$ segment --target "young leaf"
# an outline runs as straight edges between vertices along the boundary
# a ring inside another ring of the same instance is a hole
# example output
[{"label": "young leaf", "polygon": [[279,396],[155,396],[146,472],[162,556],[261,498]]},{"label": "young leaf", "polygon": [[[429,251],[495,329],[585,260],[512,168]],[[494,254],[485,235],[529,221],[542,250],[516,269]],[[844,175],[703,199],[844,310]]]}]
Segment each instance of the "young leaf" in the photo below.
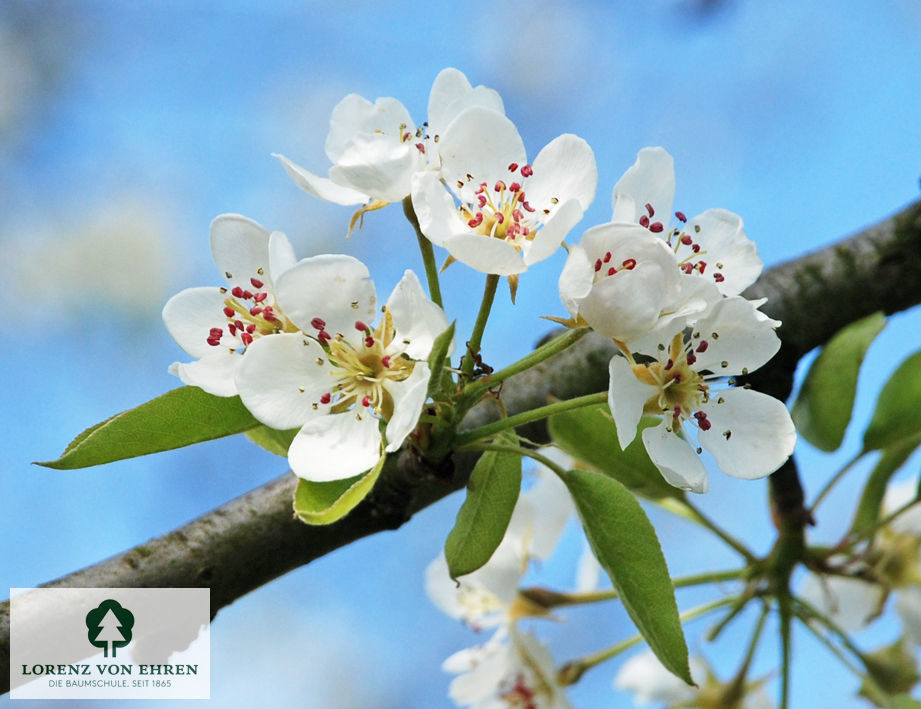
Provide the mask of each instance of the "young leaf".
[{"label": "young leaf", "polygon": [[262,425],[245,432],[246,437],[261,447],[270,452],[286,458],[289,446],[300,429],[279,430],[271,428],[267,426]]},{"label": "young leaf", "polygon": [[[621,450],[617,441],[617,430],[606,404],[601,404],[556,414],[549,418],[548,425],[551,438],[556,445],[575,459],[611,476],[637,494],[652,500],[659,500],[667,497],[684,498],[684,492],[667,483],[650,459],[639,435],[634,440],[625,450]],[[641,429],[658,422],[650,418],[641,422]]]},{"label": "young leaf", "polygon": [[456,321],[453,321],[448,328],[435,338],[432,349],[428,358],[428,363],[431,374],[428,387],[428,394],[431,398],[444,383],[442,376],[442,372],[445,365],[448,351],[453,341]]},{"label": "young leaf", "polygon": [[382,456],[378,463],[366,473],[346,479],[327,482],[316,482],[299,479],[294,498],[294,509],[296,516],[304,522],[311,525],[328,525],[342,518],[363,500],[371,491],[382,470],[386,457]]},{"label": "young leaf", "polygon": [[917,419],[918,405],[921,400],[921,350],[908,357],[896,370],[883,387],[870,422],[864,434],[863,443],[864,450],[887,448],[917,435],[918,431]]},{"label": "young leaf", "polygon": [[[445,550],[450,576],[454,578],[475,571],[487,562],[501,542],[509,523],[520,491],[522,468],[520,455],[511,452],[485,451],[475,465],[467,486],[467,496],[457,515],[456,522],[445,542]],[[499,436],[497,440],[504,442],[514,442],[516,437],[512,434]]]},{"label": "young leaf", "polygon": [[693,684],[688,663],[688,651],[680,621],[672,583],[655,531],[633,494],[615,479],[603,474],[575,469],[566,473],[564,480],[572,496],[593,552],[609,576],[631,618],[658,658],[666,668],[689,684]]},{"label": "young leaf", "polygon": [[850,531],[859,534],[871,528],[878,521],[882,503],[888,483],[897,470],[901,467],[921,443],[921,433],[917,433],[914,438],[907,439],[884,450],[868,479],[861,496]]},{"label": "young leaf", "polygon": [[135,408],[116,415],[88,429],[75,438],[58,459],[36,464],[55,469],[71,469],[88,467],[177,448],[242,432],[261,425],[243,405],[239,397],[218,397],[207,393],[197,387],[185,386],[171,391]]},{"label": "young leaf", "polygon": [[840,445],[851,417],[856,391],[859,370],[869,346],[886,325],[886,316],[878,312],[849,325],[837,333],[824,347],[810,368],[791,412],[793,420],[800,435],[819,449],[828,452],[836,450]]}]

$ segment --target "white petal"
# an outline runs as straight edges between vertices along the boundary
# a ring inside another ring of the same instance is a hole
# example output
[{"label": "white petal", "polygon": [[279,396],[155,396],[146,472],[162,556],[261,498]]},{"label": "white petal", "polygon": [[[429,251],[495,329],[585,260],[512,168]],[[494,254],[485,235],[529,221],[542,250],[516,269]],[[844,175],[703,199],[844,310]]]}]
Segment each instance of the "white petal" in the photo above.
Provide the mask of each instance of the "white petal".
[{"label": "white petal", "polygon": [[550,256],[558,249],[568,233],[582,218],[583,212],[578,200],[571,199],[557,209],[538,231],[535,237],[525,252],[524,261],[529,265],[536,263]]},{"label": "white petal", "polygon": [[[271,233],[269,241],[269,271],[273,283],[281,273],[290,268],[296,263],[296,259],[293,248],[285,234],[279,231],[275,231]],[[274,291],[274,284],[272,288]]]},{"label": "white petal", "polygon": [[184,350],[193,357],[200,358],[211,355],[218,348],[208,344],[211,329],[216,327],[225,330],[220,347],[226,350],[230,347],[231,337],[226,330],[227,319],[222,311],[226,295],[217,287],[197,287],[183,290],[169,299],[163,308],[162,316],[169,333]]},{"label": "white petal", "polygon": [[739,296],[719,299],[707,315],[695,324],[694,329],[707,344],[706,351],[697,353],[696,369],[711,369],[717,376],[734,375],[757,370],[773,357],[780,347],[780,341],[774,330],[778,323],[757,310],[751,302]]},{"label": "white petal", "polygon": [[617,431],[619,445],[623,450],[634,440],[646,401],[657,392],[655,388],[642,382],[634,375],[631,367],[625,358],[619,355],[614,355],[609,362],[609,379],[608,402]]},{"label": "white petal", "polygon": [[399,382],[388,382],[384,385],[394,400],[394,412],[386,427],[387,452],[392,452],[398,450],[407,436],[415,427],[422,412],[423,406],[427,397],[427,388],[431,373],[428,366],[425,362],[416,362],[412,372],[408,378]]},{"label": "white petal", "polygon": [[592,149],[585,140],[571,134],[565,134],[556,138],[541,150],[532,164],[533,174],[524,185],[528,202],[538,209],[551,208],[552,198],[556,198],[561,205],[571,199],[578,200],[582,210],[586,210],[594,199],[597,186],[597,167]]},{"label": "white petal", "polygon": [[883,599],[882,587],[854,578],[835,576],[819,576],[809,573],[804,578],[797,595],[844,630],[851,632],[858,630],[868,623],[875,615]]},{"label": "white petal", "polygon": [[300,188],[325,201],[343,205],[353,205],[367,202],[372,198],[368,195],[348,187],[341,186],[329,179],[321,177],[288,160],[285,156],[278,154],[272,154],[280,160],[287,173]]},{"label": "white petal", "polygon": [[473,88],[465,75],[457,69],[448,68],[441,71],[433,83],[428,104],[428,134],[433,137],[442,133],[456,116],[468,107],[479,106],[504,114],[504,105],[498,93],[481,85]]},{"label": "white petal", "polygon": [[505,240],[469,232],[453,236],[447,240],[444,245],[454,258],[483,273],[502,275],[511,275],[526,271],[527,267],[517,249]]},{"label": "white petal", "polygon": [[[883,514],[888,516],[916,498],[918,483],[912,479],[907,479],[902,481],[888,484],[882,503]],[[914,505],[900,515],[888,525],[895,532],[921,536],[921,505]]]},{"label": "white petal", "polygon": [[[508,527],[503,545],[507,542],[518,546],[520,558],[546,559],[550,557],[557,544],[566,524],[574,509],[571,498],[561,480],[546,468],[539,467],[536,472],[538,479],[534,485],[520,495]],[[570,458],[565,467],[571,467],[572,463]]]},{"label": "white petal", "polygon": [[711,279],[714,274],[721,273],[724,280],[715,283],[724,295],[737,295],[754,282],[762,272],[763,264],[758,254],[756,246],[745,234],[742,219],[737,215],[724,209],[710,209],[689,221],[686,229],[696,242],[701,245],[708,267],[700,277]]},{"label": "white petal", "polygon": [[651,221],[660,221],[667,227],[672,217],[671,213],[675,187],[675,180],[672,156],[661,147],[647,147],[639,151],[636,162],[626,172],[615,185],[612,197],[613,214],[612,221],[636,223],[643,214],[647,214],[645,206],[648,202],[655,209]]},{"label": "white petal", "polygon": [[699,443],[712,454],[723,471],[730,476],[747,479],[761,478],[777,470],[792,453],[796,440],[796,432],[787,409],[782,402],[761,392],[740,388],[711,392],[710,401],[699,408],[706,413],[712,427],[706,431],[701,429],[698,434]]},{"label": "white petal", "polygon": [[316,482],[325,482],[352,477],[370,469],[378,462],[382,453],[381,439],[377,419],[365,413],[359,419],[355,412],[319,416],[307,422],[293,440],[288,453],[288,460],[294,473],[305,479]]},{"label": "white petal", "polygon": [[574,317],[578,314],[580,301],[587,296],[591,289],[593,282],[594,272],[593,265],[589,258],[587,253],[581,245],[575,245],[570,247],[568,256],[560,275],[558,286],[561,299],[568,312]]},{"label": "white petal", "polygon": [[226,397],[235,396],[237,392],[234,377],[236,366],[242,361],[243,357],[232,353],[226,348],[213,348],[213,352],[198,360],[188,363],[175,363],[169,368],[169,372],[179,377],[182,382],[191,386],[197,386],[212,395]]},{"label": "white petal", "polygon": [[896,598],[896,609],[903,622],[904,635],[915,645],[921,645],[921,588],[914,586],[899,589]]},{"label": "white petal", "polygon": [[376,293],[367,268],[364,264],[351,256],[324,254],[302,260],[281,275],[276,284],[276,297],[285,315],[305,332],[313,334],[317,331],[310,322],[318,317],[325,321],[327,332],[334,336],[338,333],[350,338],[354,335],[356,320],[370,325],[376,316]]},{"label": "white petal", "polygon": [[439,143],[439,148],[442,159],[442,173],[453,191],[456,187],[456,181],[466,182],[466,175],[473,175],[467,201],[476,202],[472,193],[481,182],[486,182],[492,187],[494,182],[500,179],[510,181],[509,165],[513,163],[523,165],[526,160],[525,148],[515,125],[502,114],[482,107],[473,107],[462,112],[447,128]]},{"label": "white petal", "polygon": [[575,584],[575,591],[584,593],[594,591],[598,589],[601,577],[602,568],[589,544],[586,542],[580,555],[577,565]]},{"label": "white petal", "polygon": [[614,685],[618,690],[634,692],[634,702],[639,705],[654,703],[664,703],[670,705],[682,703],[690,703],[696,698],[698,690],[690,686],[667,670],[655,656],[652,651],[648,650],[632,657],[624,663],[615,676]]},{"label": "white petal", "polygon": [[675,487],[697,493],[705,493],[708,488],[708,480],[706,470],[695,452],[688,443],[676,434],[667,430],[664,422],[657,426],[644,429],[641,435],[650,458],[660,471],[667,482]]},{"label": "white petal", "polygon": [[364,130],[367,122],[374,111],[374,104],[357,94],[349,94],[340,101],[333,109],[330,119],[330,128],[325,145],[326,153],[332,163],[336,163],[350,140],[358,133]]},{"label": "white petal", "polygon": [[426,237],[436,245],[443,246],[451,236],[464,232],[468,227],[458,215],[457,207],[452,193],[447,190],[440,180],[438,173],[431,171],[414,173],[412,180],[412,197],[413,207],[420,225],[420,229]]},{"label": "white petal", "polygon": [[633,270],[622,270],[611,276],[598,281],[580,304],[580,313],[596,332],[602,336],[629,342],[648,333],[657,324],[662,308],[665,277],[661,268],[656,264],[641,262]]},{"label": "white petal", "polygon": [[[236,386],[244,404],[255,417],[270,427],[282,430],[299,427],[306,421],[324,413],[328,407],[321,407],[318,402],[323,393],[329,392],[334,383],[323,350],[317,342],[297,333],[283,333],[257,338],[247,349],[236,372]],[[323,362],[317,365],[318,358]]]},{"label": "white petal", "polygon": [[[443,310],[429,299],[423,291],[417,276],[410,270],[406,270],[403,277],[394,289],[387,302],[387,308],[392,316],[397,338],[410,340],[404,351],[410,358],[422,360],[428,358],[436,337],[446,330],[449,324]],[[448,355],[454,351],[452,342]]]},{"label": "white petal", "polygon": [[374,199],[390,202],[399,201],[410,194],[410,182],[412,174],[424,166],[424,157],[412,142],[404,143],[396,135],[372,134],[361,134],[353,138],[337,163],[330,170],[330,179],[338,184],[347,186]]},{"label": "white petal", "polygon": [[265,274],[269,274],[269,242],[270,232],[255,221],[237,214],[223,214],[213,220],[210,229],[210,238],[212,255],[218,268],[231,286],[238,286],[252,290],[251,277],[261,278],[259,268]]}]

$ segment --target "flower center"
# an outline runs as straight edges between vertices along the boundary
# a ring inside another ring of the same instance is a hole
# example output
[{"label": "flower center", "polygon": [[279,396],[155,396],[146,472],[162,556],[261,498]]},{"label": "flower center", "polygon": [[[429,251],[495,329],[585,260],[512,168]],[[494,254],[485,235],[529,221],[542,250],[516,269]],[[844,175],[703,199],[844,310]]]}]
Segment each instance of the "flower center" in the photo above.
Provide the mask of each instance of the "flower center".
[{"label": "flower center", "polygon": [[[706,254],[701,245],[695,240],[701,229],[700,224],[694,224],[690,230],[686,230],[687,217],[682,211],[676,211],[674,215],[680,225],[671,229],[665,237],[667,243],[673,250],[679,262],[679,266],[684,273],[689,274],[697,273],[704,275],[708,267],[708,262],[700,258]],[[655,233],[662,233],[665,228],[661,221],[652,221],[655,217],[655,211],[652,205],[647,203],[645,207],[647,214],[641,216],[638,221],[640,225]],[[720,272],[723,268],[723,264],[718,261],[710,272],[715,282],[719,283],[725,280],[724,275]]]},{"label": "flower center", "polygon": [[625,270],[632,270],[636,267],[637,263],[636,259],[632,258],[623,259],[619,265],[612,262],[613,257],[611,252],[607,251],[602,257],[597,259],[594,264],[594,284],[606,277],[613,276],[620,271]]},{"label": "flower center", "polygon": [[318,331],[316,338],[323,346],[331,367],[330,374],[335,382],[332,388],[320,397],[319,404],[331,405],[330,412],[339,413],[359,407],[366,409],[387,420],[392,416],[394,405],[392,397],[386,386],[388,381],[394,382],[404,380],[412,373],[415,363],[402,355],[399,349],[408,342],[394,343],[395,331],[390,313],[385,307],[383,317],[375,331],[362,321],[356,321],[354,327],[362,335],[357,345],[340,333],[333,337],[326,329],[326,323],[319,316],[313,319],[310,324]]},{"label": "flower center", "polygon": [[[486,182],[481,182],[475,191],[476,203],[469,202],[459,207],[459,212],[463,220],[478,234],[503,239],[510,243],[520,251],[523,244],[532,241],[541,225],[532,215],[538,211],[528,202],[522,181],[534,174],[530,165],[520,166],[516,163],[512,163],[507,167],[510,174],[509,181],[499,180],[490,188]],[[463,188],[466,183],[462,180],[458,180],[458,188]],[[467,175],[467,183],[474,180],[473,175]],[[546,208],[542,213],[549,214],[550,210]],[[550,201],[555,204],[559,201],[554,198]],[[516,179],[516,173],[521,175]]]},{"label": "flower center", "polygon": [[892,532],[884,529],[880,541],[881,555],[874,565],[875,570],[892,588],[898,588],[921,582],[918,565],[921,540],[909,534]]},{"label": "flower center", "polygon": [[[407,124],[400,124],[398,129],[401,143],[408,143],[412,142],[414,146],[422,155],[426,155],[426,147],[425,142],[431,138],[427,133],[427,128],[428,124],[426,121],[423,125],[416,127],[415,131],[410,131]],[[439,137],[436,135],[434,139],[436,143]]]},{"label": "flower center", "polygon": [[[212,346],[229,345],[232,352],[243,349],[252,343],[256,337],[283,332],[297,332],[298,330],[274,304],[274,297],[265,289],[263,268],[259,268],[256,275],[249,278],[253,291],[237,285],[231,289],[221,288],[221,293],[227,296],[224,301],[223,314],[226,319],[227,336],[221,327],[210,328],[206,343]],[[227,279],[231,278],[232,274],[226,273]]]}]

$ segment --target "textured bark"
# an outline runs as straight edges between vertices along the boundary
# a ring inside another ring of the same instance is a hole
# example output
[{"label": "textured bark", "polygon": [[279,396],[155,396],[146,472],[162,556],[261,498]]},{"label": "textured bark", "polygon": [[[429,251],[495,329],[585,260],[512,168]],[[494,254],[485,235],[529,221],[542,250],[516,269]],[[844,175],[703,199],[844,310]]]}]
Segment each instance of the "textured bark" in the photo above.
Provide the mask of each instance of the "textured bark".
[{"label": "textured bark", "polygon": [[[367,535],[399,527],[421,509],[465,485],[476,457],[471,454],[456,455],[444,464],[432,466],[405,449],[390,459],[375,490],[349,516],[333,525],[311,528],[293,519],[291,502],[296,479],[288,473],[206,514],[183,527],[113,557],[44,585],[57,587],[210,587],[213,614],[244,594],[289,571]],[[784,322],[779,332],[784,345],[775,359],[748,381],[755,387],[783,399],[789,394],[796,362],[811,349],[822,344],[846,324],[880,309],[889,314],[921,303],[921,204],[917,202],[893,217],[835,245],[769,269],[744,295],[769,298],[762,311]],[[550,396],[565,399],[606,389],[607,362],[613,351],[612,344],[592,335],[539,366],[506,381],[500,393],[509,415],[545,404]],[[789,465],[771,484],[773,511],[780,519],[802,525],[806,519],[796,469]],[[0,691],[9,690],[9,602],[0,604]],[[499,417],[499,407],[489,399],[468,413],[462,428],[475,428]],[[546,426],[537,422],[521,428],[519,433],[536,442],[546,441]]]}]

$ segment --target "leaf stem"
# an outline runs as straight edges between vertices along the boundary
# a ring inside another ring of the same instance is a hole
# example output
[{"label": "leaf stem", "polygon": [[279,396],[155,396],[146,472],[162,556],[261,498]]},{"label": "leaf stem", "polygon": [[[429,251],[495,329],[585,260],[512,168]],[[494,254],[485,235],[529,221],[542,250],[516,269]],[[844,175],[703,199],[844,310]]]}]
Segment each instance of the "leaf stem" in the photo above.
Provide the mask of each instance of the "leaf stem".
[{"label": "leaf stem", "polygon": [[839,470],[835,474],[825,485],[820,491],[809,509],[814,512],[827,495],[831,492],[834,487],[854,465],[857,462],[863,457],[865,451],[862,451],[849,461]]},{"label": "leaf stem", "polygon": [[690,513],[690,518],[713,533],[741,555],[743,556],[748,563],[753,564],[759,563],[757,557],[742,543],[720,527],[689,501],[685,500],[679,504],[685,505]]},{"label": "leaf stem", "polygon": [[463,355],[462,376],[469,380],[474,368],[476,356],[479,352],[482,338],[492,305],[500,276],[495,274],[487,274],[485,283],[484,292],[477,318],[467,346],[467,352]]},{"label": "leaf stem", "polygon": [[443,305],[437,266],[435,260],[434,251],[432,243],[422,232],[412,204],[411,196],[406,196],[402,202],[404,214],[416,233],[426,275],[430,298],[436,304],[443,309]]},{"label": "leaf stem", "polygon": [[560,477],[564,477],[567,471],[562,467],[547,457],[539,453],[534,450],[515,445],[496,443],[476,443],[469,445],[468,450],[494,451],[501,452],[512,452],[535,460],[548,468],[553,472]]}]

